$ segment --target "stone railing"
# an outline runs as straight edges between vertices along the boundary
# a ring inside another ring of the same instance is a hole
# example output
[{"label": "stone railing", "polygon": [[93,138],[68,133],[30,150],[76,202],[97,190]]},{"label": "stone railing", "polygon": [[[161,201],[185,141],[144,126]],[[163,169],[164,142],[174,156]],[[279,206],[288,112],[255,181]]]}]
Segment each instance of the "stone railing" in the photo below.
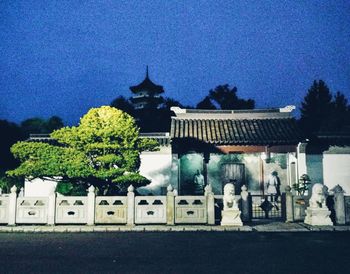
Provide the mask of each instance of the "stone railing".
[{"label": "stone railing", "polygon": [[[122,224],[126,225],[145,224],[164,224],[168,225],[183,224],[204,224],[215,225],[214,195],[210,185],[206,186],[204,196],[176,196],[177,191],[169,185],[167,189],[167,195],[163,196],[135,196],[133,185],[129,187],[127,196],[96,196],[94,186],[89,187],[87,196],[58,196],[54,194],[48,197],[21,197],[17,195],[17,190],[16,186],[12,187],[10,195],[0,196],[0,224],[14,225],[19,224],[46,224],[50,225],[61,224],[85,224],[89,225],[100,224]],[[242,220],[249,220],[248,192],[245,187],[242,191]]]},{"label": "stone railing", "polygon": [[[337,185],[327,193],[332,202],[332,208],[328,208],[333,211],[334,215],[334,224],[339,225],[350,224],[350,196],[345,196],[342,187],[339,185]],[[306,214],[306,210],[309,205],[309,196],[298,196],[293,194],[289,185],[286,189],[286,221],[291,222],[304,221]]]},{"label": "stone railing", "polygon": [[344,209],[345,213],[345,223],[350,224],[350,196],[344,196],[344,203],[345,211]]},{"label": "stone railing", "polygon": [[[48,209],[49,199],[44,197],[18,197],[16,202],[17,206],[16,215],[16,223],[21,224],[32,224],[30,223],[44,224],[48,223]],[[12,197],[10,195],[10,204],[12,204]]]},{"label": "stone railing", "polygon": [[95,215],[95,224],[127,224],[127,197],[112,196],[108,197],[109,196],[96,196]]},{"label": "stone railing", "polygon": [[9,197],[0,197],[0,223],[8,223],[9,217]]}]

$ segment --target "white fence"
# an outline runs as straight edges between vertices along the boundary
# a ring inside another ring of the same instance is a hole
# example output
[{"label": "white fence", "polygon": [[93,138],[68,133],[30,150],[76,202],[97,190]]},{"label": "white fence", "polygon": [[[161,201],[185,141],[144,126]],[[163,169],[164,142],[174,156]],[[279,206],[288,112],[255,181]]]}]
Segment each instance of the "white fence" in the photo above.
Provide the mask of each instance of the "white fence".
[{"label": "white fence", "polygon": [[293,196],[293,220],[296,221],[304,221],[306,214],[306,209],[308,205],[308,197],[300,196]]},{"label": "white fence", "polygon": [[179,196],[175,198],[175,223],[182,224],[188,224],[192,223],[203,224],[207,223],[207,206],[206,197],[194,196]]},{"label": "white fence", "polygon": [[8,223],[9,219],[9,197],[0,197],[0,224],[4,224]]},{"label": "white fence", "polygon": [[29,224],[33,223],[40,224],[46,224],[48,221],[48,198],[38,197],[19,197],[17,200],[16,223],[21,224]]},{"label": "white fence", "polygon": [[168,187],[168,191],[166,196],[135,196],[134,189],[132,186],[129,187],[127,196],[95,196],[95,190],[93,186],[89,187],[87,196],[56,196],[55,194],[48,197],[17,197],[15,185],[8,196],[0,197],[0,224],[14,225],[19,224],[46,224],[50,225],[59,224],[85,224],[89,225],[98,224],[126,224],[130,225],[139,224],[165,224],[169,225],[180,224],[207,224],[214,225],[215,218],[214,213],[214,196],[210,186],[206,186],[205,196],[175,196],[175,192],[171,186]]},{"label": "white fence", "polygon": [[95,216],[95,224],[127,224],[127,198],[125,197],[112,196],[108,197],[108,196],[102,197],[96,197]]},{"label": "white fence", "polygon": [[135,224],[165,224],[167,223],[166,208],[166,196],[139,196],[135,198]]},{"label": "white fence", "polygon": [[56,197],[56,207],[55,224],[87,224],[87,197],[82,197],[76,196],[78,197]]}]

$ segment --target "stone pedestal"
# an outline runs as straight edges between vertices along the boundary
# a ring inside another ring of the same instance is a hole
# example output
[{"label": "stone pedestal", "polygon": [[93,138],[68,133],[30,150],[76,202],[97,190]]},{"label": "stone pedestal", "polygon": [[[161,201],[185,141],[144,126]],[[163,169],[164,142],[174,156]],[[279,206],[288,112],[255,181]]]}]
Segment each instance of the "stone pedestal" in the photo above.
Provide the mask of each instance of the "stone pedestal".
[{"label": "stone pedestal", "polygon": [[306,216],[304,222],[305,223],[309,225],[316,226],[323,226],[328,225],[332,226],[333,224],[330,218],[331,211],[328,210],[328,208],[312,208],[310,207],[306,209]]},{"label": "stone pedestal", "polygon": [[224,226],[243,226],[243,224],[240,215],[241,215],[241,211],[237,208],[229,208],[231,209],[223,210],[221,212],[222,216],[221,225]]},{"label": "stone pedestal", "polygon": [[325,193],[327,193],[327,190],[323,184],[317,183],[313,185],[312,189],[312,193],[311,197],[309,201],[309,206],[306,210],[306,216],[304,222],[305,223],[309,225],[316,226],[323,226],[328,225],[332,226],[333,224],[329,216],[330,216],[331,212],[329,210],[326,205],[326,197]]}]

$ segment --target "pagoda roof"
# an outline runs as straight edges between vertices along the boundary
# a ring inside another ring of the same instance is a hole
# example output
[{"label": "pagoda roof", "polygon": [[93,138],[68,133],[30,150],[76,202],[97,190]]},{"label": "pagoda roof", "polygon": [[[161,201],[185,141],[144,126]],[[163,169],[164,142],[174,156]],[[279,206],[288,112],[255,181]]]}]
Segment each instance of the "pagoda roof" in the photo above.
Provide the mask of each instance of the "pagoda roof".
[{"label": "pagoda roof", "polygon": [[145,91],[143,90],[149,91],[155,93],[163,93],[164,91],[163,86],[159,85],[157,85],[150,80],[148,71],[148,67],[147,65],[146,75],[145,79],[139,84],[134,86],[130,86],[130,90],[134,93],[136,93],[140,91]]}]

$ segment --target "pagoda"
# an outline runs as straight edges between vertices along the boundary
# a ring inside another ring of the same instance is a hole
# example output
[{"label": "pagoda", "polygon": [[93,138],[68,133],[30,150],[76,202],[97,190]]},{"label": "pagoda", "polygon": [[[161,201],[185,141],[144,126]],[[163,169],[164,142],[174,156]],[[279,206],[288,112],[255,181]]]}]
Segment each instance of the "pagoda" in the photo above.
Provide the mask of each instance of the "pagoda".
[{"label": "pagoda", "polygon": [[157,109],[162,101],[162,98],[160,94],[164,92],[163,87],[164,86],[158,85],[157,85],[151,81],[149,77],[148,67],[147,65],[146,72],[146,76],[144,80],[139,84],[134,86],[131,86],[130,89],[134,95],[131,97],[131,101],[133,104],[134,108],[139,110],[144,109]]}]

